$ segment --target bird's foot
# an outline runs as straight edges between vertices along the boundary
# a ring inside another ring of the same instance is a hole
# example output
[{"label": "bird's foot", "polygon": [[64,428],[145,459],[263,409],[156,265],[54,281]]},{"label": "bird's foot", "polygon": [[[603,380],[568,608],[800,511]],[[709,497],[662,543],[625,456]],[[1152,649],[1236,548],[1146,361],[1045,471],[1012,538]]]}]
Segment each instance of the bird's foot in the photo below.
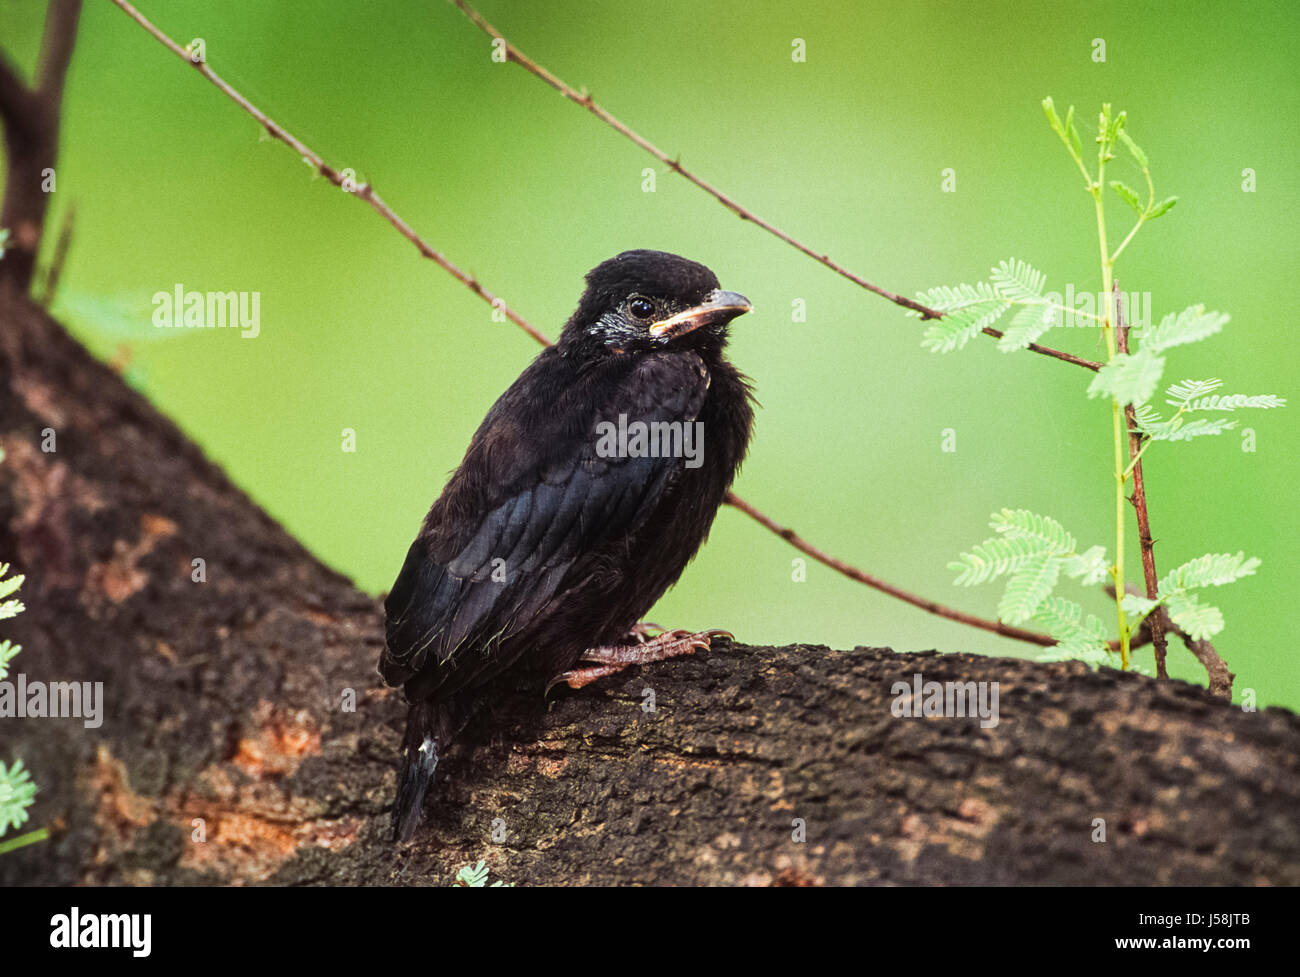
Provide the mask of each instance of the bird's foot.
[{"label": "bird's foot", "polygon": [[633,625],[624,637],[625,640],[634,641],[638,644],[646,644],[655,638],[667,633],[667,629],[655,623],[642,621]]},{"label": "bird's foot", "polygon": [[661,632],[657,637],[632,645],[594,647],[583,652],[578,661],[592,663],[593,667],[577,668],[557,675],[548,683],[546,691],[563,682],[573,689],[579,689],[601,678],[618,673],[630,665],[646,664],[694,653],[698,650],[708,650],[714,640],[732,641],[735,637],[730,632],[715,629],[693,633],[687,629],[675,629]]}]

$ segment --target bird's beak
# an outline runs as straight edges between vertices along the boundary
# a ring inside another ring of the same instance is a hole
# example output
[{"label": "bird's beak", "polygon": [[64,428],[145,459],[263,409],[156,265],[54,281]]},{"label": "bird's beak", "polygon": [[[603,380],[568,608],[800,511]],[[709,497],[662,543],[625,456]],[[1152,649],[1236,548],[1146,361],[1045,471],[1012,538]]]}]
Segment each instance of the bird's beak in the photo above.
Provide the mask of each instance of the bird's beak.
[{"label": "bird's beak", "polygon": [[738,293],[720,290],[714,290],[707,295],[702,303],[653,324],[649,327],[649,334],[656,338],[677,338],[703,326],[721,322],[725,323],[753,308],[748,299]]}]

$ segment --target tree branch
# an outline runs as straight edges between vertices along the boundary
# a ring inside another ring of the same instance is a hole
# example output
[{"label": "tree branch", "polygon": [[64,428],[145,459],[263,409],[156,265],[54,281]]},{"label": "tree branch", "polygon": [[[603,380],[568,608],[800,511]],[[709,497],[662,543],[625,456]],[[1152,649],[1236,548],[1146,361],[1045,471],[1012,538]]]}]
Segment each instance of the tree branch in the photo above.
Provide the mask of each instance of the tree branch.
[{"label": "tree branch", "polygon": [[52,0],[47,15],[38,70],[35,76],[35,92],[46,104],[46,108],[57,126],[59,109],[61,105],[65,81],[75,44],[79,19],[82,7],[82,0]]},{"label": "tree branch", "polygon": [[27,86],[16,69],[0,51],[0,118],[7,134],[11,129],[23,138],[31,139],[31,135],[39,126],[40,111],[38,101],[35,95]]},{"label": "tree branch", "polygon": [[[381,605],[323,565],[231,483],[198,447],[26,298],[7,307],[0,293],[0,332],[26,355],[0,359],[0,552],[26,574],[24,613],[5,623],[5,636],[25,646],[14,668],[31,682],[103,683],[101,726],[89,728],[77,718],[3,718],[3,752],[22,757],[39,786],[29,825],[50,827],[50,839],[0,856],[0,885],[449,884],[459,867],[487,859],[494,877],[522,885],[731,884],[1300,884],[1300,833],[1285,830],[1300,803],[1300,716],[1280,708],[1244,713],[1192,686],[1063,663],[871,649],[734,647],[631,670],[574,695],[503,694],[443,761],[425,826],[410,846],[390,845],[387,816],[405,707],[397,690],[379,688],[374,663],[384,637]],[[899,715],[919,680],[990,690],[998,721],[984,727],[977,709],[959,717]],[[40,451],[36,431],[58,424],[59,451]],[[206,560],[206,579],[193,579],[194,558]],[[1096,818],[1105,819],[1106,844],[1097,844]]]},{"label": "tree branch", "polygon": [[51,0],[46,17],[40,58],[33,88],[24,85],[13,66],[0,57],[0,109],[8,158],[8,170],[3,202],[0,206],[0,225],[12,231],[12,250],[0,264],[0,286],[25,294],[31,286],[49,198],[45,185],[47,172],[52,171],[57,160],[61,110],[65,79],[75,42],[82,0]]}]

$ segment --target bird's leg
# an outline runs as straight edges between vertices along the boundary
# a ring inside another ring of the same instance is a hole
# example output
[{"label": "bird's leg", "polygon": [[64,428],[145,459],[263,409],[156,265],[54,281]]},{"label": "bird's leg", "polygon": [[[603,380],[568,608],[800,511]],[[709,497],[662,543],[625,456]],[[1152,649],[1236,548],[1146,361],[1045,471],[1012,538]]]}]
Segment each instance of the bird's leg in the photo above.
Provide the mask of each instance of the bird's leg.
[{"label": "bird's leg", "polygon": [[735,640],[730,632],[716,629],[693,633],[687,629],[675,629],[639,644],[595,647],[583,652],[578,661],[592,663],[594,667],[577,668],[557,675],[547,684],[547,693],[554,685],[564,682],[572,689],[579,689],[603,677],[614,674],[629,666],[660,661],[709,649],[712,641],[718,639]]},{"label": "bird's leg", "polygon": [[632,626],[624,637],[640,644],[645,644],[666,632],[668,630],[652,622],[638,622]]}]

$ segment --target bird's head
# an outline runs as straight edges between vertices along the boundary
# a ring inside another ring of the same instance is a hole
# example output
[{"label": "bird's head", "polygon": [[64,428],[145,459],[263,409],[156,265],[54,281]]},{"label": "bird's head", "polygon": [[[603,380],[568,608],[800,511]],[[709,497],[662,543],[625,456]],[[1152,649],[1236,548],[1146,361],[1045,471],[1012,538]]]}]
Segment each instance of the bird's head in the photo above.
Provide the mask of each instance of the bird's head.
[{"label": "bird's head", "polygon": [[647,352],[673,346],[694,348],[703,352],[721,352],[726,343],[728,322],[751,309],[749,301],[738,293],[721,290],[716,275],[705,266],[670,253],[634,249],[599,264],[586,277],[587,286],[578,307],[565,326],[560,341],[561,348],[580,354]]}]

